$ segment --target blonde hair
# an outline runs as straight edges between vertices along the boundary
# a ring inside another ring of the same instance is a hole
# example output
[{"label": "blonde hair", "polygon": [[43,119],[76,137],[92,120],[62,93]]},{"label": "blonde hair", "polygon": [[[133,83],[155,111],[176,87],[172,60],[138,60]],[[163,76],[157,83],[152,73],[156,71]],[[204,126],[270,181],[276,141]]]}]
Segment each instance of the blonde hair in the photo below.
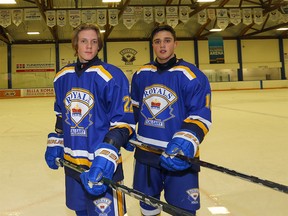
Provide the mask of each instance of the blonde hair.
[{"label": "blonde hair", "polygon": [[103,41],[102,36],[100,32],[100,28],[95,24],[89,23],[83,23],[74,29],[71,42],[72,42],[72,48],[73,48],[75,52],[74,55],[77,56],[78,52],[78,37],[80,32],[84,30],[94,30],[96,32],[98,39],[98,47],[99,45],[98,53],[103,47]]}]

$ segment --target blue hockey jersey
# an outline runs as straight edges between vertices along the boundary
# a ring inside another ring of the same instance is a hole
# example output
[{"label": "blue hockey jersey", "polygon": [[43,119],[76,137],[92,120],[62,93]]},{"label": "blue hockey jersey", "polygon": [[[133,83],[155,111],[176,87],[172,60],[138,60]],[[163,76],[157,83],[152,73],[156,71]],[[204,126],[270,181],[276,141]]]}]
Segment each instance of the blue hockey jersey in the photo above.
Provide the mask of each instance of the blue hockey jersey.
[{"label": "blue hockey jersey", "polygon": [[56,115],[62,117],[64,138],[64,158],[69,161],[81,166],[90,167],[94,157],[94,152],[97,144],[103,142],[104,137],[110,129],[117,127],[121,128],[126,127],[132,134],[133,117],[129,92],[129,85],[128,80],[122,71],[118,68],[110,64],[105,63],[96,57],[96,60],[80,74],[75,72],[76,63],[68,65],[56,74],[54,81],[54,87],[56,98],[54,108]]},{"label": "blue hockey jersey", "polygon": [[[166,70],[157,70],[157,63],[152,62],[140,68],[132,77],[131,95],[135,118],[138,123],[137,134],[137,139],[142,142],[155,147],[165,149],[175,132],[184,129],[191,131],[198,139],[201,143],[208,132],[211,125],[211,111],[210,107],[211,97],[211,91],[209,82],[204,73],[199,70],[196,66],[179,58],[174,65]],[[142,150],[137,149],[135,156],[139,161],[148,164],[158,166],[158,157]]]}]

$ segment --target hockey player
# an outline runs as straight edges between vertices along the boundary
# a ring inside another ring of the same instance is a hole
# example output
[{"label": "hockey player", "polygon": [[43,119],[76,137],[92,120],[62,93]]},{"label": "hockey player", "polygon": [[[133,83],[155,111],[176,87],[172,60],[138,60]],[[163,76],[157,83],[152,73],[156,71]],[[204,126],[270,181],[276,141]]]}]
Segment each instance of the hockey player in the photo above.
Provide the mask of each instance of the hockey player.
[{"label": "hockey player", "polygon": [[[196,66],[181,59],[177,59],[174,52],[177,45],[175,32],[173,28],[168,25],[160,25],[153,30],[151,36],[153,50],[156,55],[155,61],[147,64],[140,68],[132,77],[131,96],[135,119],[138,123],[137,136],[138,140],[153,147],[159,148],[165,150],[162,155],[152,152],[147,149],[140,148],[136,148],[134,156],[136,160],[134,172],[133,188],[153,197],[160,199],[160,194],[164,190],[165,200],[170,204],[195,214],[200,207],[198,176],[200,170],[199,166],[190,164],[174,156],[178,153],[190,158],[199,157],[199,146],[208,132],[211,124],[211,114],[210,105],[211,91],[209,82],[207,78]],[[160,215],[160,210],[141,202],[140,204],[142,215]]]},{"label": "hockey player", "polygon": [[74,171],[65,167],[66,203],[67,207],[75,211],[77,216],[94,216],[98,215],[117,216],[123,216],[126,210],[124,194],[111,189],[107,185],[100,183],[102,176],[120,183],[123,179],[123,173],[121,161],[120,148],[125,146],[133,132],[133,129],[129,123],[133,117],[129,92],[129,86],[127,78],[121,70],[113,65],[102,62],[98,57],[98,52],[102,49],[103,43],[101,37],[100,30],[95,24],[81,24],[74,32],[72,39],[72,46],[77,57],[77,62],[66,66],[62,70],[56,74],[54,81],[55,99],[54,111],[57,117],[55,131],[57,132],[48,134],[48,143],[45,155],[46,162],[51,169],[59,169],[55,163],[55,158],[63,158],[68,161],[90,170],[79,175]]}]

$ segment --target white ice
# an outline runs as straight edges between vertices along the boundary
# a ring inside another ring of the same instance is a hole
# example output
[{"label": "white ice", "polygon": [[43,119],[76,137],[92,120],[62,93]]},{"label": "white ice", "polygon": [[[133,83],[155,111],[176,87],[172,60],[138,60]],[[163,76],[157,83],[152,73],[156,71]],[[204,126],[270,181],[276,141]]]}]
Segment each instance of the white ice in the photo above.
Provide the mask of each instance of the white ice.
[{"label": "white ice", "polygon": [[[212,92],[212,101],[213,123],[210,131],[201,146],[201,160],[225,167],[237,171],[281,184],[288,185],[288,89],[217,91]],[[55,118],[53,110],[53,98],[21,98],[19,99],[0,99],[1,114],[0,112],[0,216],[71,216],[75,214],[65,207],[63,170],[53,171],[45,165],[44,155],[48,133],[54,130]],[[198,212],[198,216],[212,216],[211,209],[225,209],[222,214],[234,216],[288,216],[288,194],[281,192],[210,169],[202,168],[200,175],[201,208]],[[125,185],[132,187],[133,154],[123,151],[123,158],[125,169]],[[138,201],[131,197],[127,197],[127,208],[130,216],[140,216]],[[214,215],[221,215],[220,211],[215,211]],[[161,216],[167,216],[164,212]]]}]

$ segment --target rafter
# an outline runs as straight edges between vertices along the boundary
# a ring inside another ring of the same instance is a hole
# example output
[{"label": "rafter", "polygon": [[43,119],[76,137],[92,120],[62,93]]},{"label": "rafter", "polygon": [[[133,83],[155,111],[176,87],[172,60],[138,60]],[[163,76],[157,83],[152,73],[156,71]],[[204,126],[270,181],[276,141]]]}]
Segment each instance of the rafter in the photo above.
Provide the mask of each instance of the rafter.
[{"label": "rafter", "polygon": [[251,33],[245,35],[245,37],[249,37],[252,36],[265,32],[277,29],[277,28],[286,27],[287,25],[286,23],[282,23],[280,24],[266,28],[260,31],[258,31]]},{"label": "rafter", "polygon": [[0,40],[1,40],[6,43],[8,44],[11,43],[6,33],[6,32],[2,26],[0,26]]},{"label": "rafter", "polygon": [[[43,0],[41,0],[41,4],[39,1],[40,0],[35,0],[35,3],[38,8],[43,19],[44,20],[46,21],[45,6],[45,1]],[[58,42],[57,26],[52,27],[52,28],[47,25],[46,25],[52,35],[55,42]]]}]

